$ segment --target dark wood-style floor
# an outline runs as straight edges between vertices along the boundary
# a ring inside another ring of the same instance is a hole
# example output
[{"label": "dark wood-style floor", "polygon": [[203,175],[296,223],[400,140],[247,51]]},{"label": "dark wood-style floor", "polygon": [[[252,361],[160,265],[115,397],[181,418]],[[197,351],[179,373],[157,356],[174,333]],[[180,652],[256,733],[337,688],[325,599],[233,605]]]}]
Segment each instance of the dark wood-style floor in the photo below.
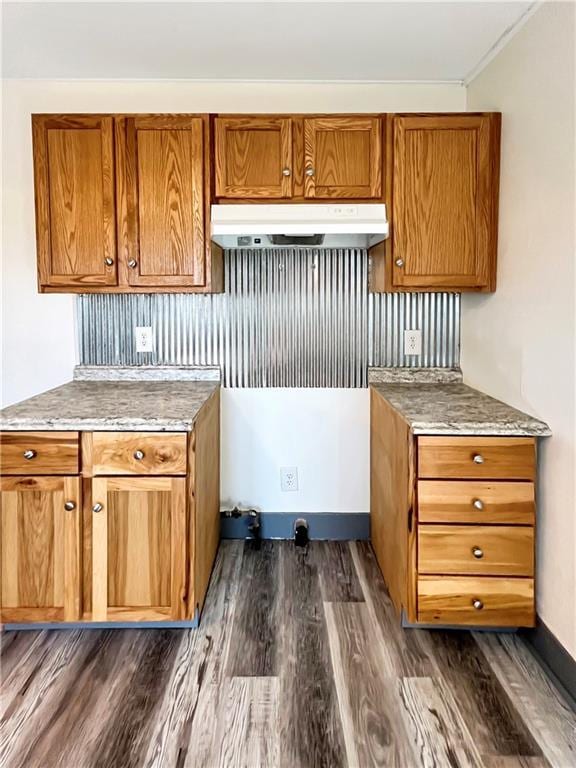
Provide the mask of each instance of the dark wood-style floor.
[{"label": "dark wood-style floor", "polygon": [[4,633],[2,640],[2,725],[0,763],[4,768],[47,766],[116,768],[191,766],[218,768],[225,766],[306,768],[348,766],[352,767],[481,766],[488,768],[576,767],[576,717],[517,635],[400,629],[369,544],[314,542],[304,551],[287,542],[265,542],[259,552],[243,542],[223,542],[214,573],[200,630],[71,630]]}]

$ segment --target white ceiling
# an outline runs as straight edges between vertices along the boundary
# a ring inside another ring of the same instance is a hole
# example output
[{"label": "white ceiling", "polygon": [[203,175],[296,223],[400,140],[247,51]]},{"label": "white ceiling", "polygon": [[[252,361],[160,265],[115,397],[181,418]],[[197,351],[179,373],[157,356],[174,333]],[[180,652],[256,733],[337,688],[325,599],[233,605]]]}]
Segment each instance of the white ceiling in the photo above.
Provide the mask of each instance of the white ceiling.
[{"label": "white ceiling", "polygon": [[511,35],[536,4],[526,2],[244,2],[134,2],[112,3],[70,2],[3,2],[3,78],[191,79],[379,81],[466,81]]}]

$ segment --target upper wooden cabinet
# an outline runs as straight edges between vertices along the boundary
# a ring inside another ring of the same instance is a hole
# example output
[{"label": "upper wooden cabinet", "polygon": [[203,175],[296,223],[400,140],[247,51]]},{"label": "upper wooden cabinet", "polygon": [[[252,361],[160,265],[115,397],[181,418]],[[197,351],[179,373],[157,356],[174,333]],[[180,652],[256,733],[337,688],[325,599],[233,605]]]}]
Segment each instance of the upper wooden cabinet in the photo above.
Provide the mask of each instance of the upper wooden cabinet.
[{"label": "upper wooden cabinet", "polygon": [[387,200],[391,200],[391,238],[374,253],[372,276],[372,290],[427,290],[431,289],[495,291],[500,137],[500,114],[411,115],[390,116],[387,152]]},{"label": "upper wooden cabinet", "polygon": [[204,154],[204,122],[201,117],[185,116],[152,116],[121,117],[116,120],[120,262],[121,281],[137,287],[203,286],[205,279]]},{"label": "upper wooden cabinet", "polygon": [[284,198],[292,196],[292,119],[288,117],[220,117],[216,118],[216,196],[232,198]]},{"label": "upper wooden cabinet", "polygon": [[215,120],[216,172],[216,198],[270,199],[283,198],[298,201],[318,199],[382,199],[382,119],[378,116],[277,116],[219,116]]},{"label": "upper wooden cabinet", "polygon": [[108,116],[88,115],[69,116],[57,115],[33,115],[33,132],[38,268],[40,285],[67,288],[83,288],[116,284],[115,188],[113,118]]},{"label": "upper wooden cabinet", "polygon": [[207,227],[209,219],[210,141],[207,116],[189,115],[67,116],[34,115],[33,123],[39,279],[40,291],[90,292],[218,291],[222,289],[220,254],[212,248]]},{"label": "upper wooden cabinet", "polygon": [[308,198],[379,198],[382,192],[381,141],[381,120],[377,117],[358,117],[336,116],[304,119],[304,136],[305,152],[304,175],[304,195]]}]

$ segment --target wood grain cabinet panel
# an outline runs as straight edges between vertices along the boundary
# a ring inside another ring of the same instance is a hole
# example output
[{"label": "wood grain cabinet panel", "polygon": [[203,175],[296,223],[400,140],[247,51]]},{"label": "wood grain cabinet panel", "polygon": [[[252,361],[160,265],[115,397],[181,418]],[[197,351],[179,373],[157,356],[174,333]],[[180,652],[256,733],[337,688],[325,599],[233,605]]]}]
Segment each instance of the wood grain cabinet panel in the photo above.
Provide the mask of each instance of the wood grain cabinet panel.
[{"label": "wood grain cabinet panel", "polygon": [[448,481],[420,480],[418,484],[418,523],[464,523],[522,525],[533,525],[535,521],[535,489],[532,482]]},{"label": "wood grain cabinet panel", "polygon": [[533,627],[535,622],[534,601],[534,584],[533,579],[484,577],[422,576],[418,578],[418,620],[423,623],[448,625]]},{"label": "wood grain cabinet panel", "polygon": [[1,555],[1,621],[5,623],[36,621],[76,621],[81,616],[81,507],[80,482],[77,477],[46,476],[38,477],[0,477]]},{"label": "wood grain cabinet panel", "polygon": [[[384,250],[389,261],[387,268],[389,288],[412,289],[445,289],[495,291],[500,135],[500,115],[490,114],[414,115],[396,115],[391,119],[392,139],[387,161],[387,173],[392,176],[391,196],[392,239]],[[383,285],[374,290],[386,290]]]},{"label": "wood grain cabinet panel", "polygon": [[76,474],[79,470],[79,436],[77,432],[4,432],[0,434],[0,475],[61,475]]},{"label": "wood grain cabinet panel", "polygon": [[185,433],[143,433],[121,432],[97,432],[92,434],[92,475],[185,475],[187,460],[187,442]]},{"label": "wood grain cabinet panel", "polygon": [[535,478],[536,465],[535,442],[534,438],[511,437],[496,437],[424,436],[418,438],[418,477],[423,478],[528,480],[532,482]]},{"label": "wood grain cabinet panel", "polygon": [[116,620],[135,621],[185,619],[188,584],[187,560],[186,483],[184,478],[122,478],[95,478],[92,483],[92,620],[97,621]]},{"label": "wood grain cabinet panel", "polygon": [[304,118],[304,143],[305,151],[304,174],[304,186],[305,198],[380,198],[382,194],[382,178],[381,121],[379,117],[347,116]]},{"label": "wood grain cabinet panel", "polygon": [[292,118],[288,116],[220,116],[215,119],[216,187],[216,196],[228,198],[286,198],[292,196]]},{"label": "wood grain cabinet panel", "polygon": [[38,265],[39,285],[78,288],[115,285],[117,281],[114,190],[115,180],[113,134],[113,117],[104,115],[32,115]]},{"label": "wood grain cabinet panel", "polygon": [[205,119],[200,116],[143,115],[116,118],[116,131],[118,175],[118,224],[121,247],[120,281],[133,287],[178,287],[203,286],[205,281],[204,140]]},{"label": "wood grain cabinet panel", "polygon": [[457,525],[418,525],[418,569],[421,574],[455,574],[495,576],[499,575],[516,576],[534,576],[534,528],[529,526]]}]

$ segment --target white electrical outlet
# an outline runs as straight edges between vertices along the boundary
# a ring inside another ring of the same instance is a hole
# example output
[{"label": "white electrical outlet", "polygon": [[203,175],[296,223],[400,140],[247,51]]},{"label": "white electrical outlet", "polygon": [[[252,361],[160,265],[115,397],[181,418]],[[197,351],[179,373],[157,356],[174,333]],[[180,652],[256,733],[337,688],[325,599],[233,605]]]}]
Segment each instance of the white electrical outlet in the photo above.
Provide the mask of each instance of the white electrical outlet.
[{"label": "white electrical outlet", "polygon": [[284,492],[298,491],[298,467],[281,467],[280,472],[281,490]]},{"label": "white electrical outlet", "polygon": [[137,353],[143,353],[152,352],[154,348],[153,330],[151,326],[136,326],[134,331],[136,350]]},{"label": "white electrical outlet", "polygon": [[422,354],[422,334],[421,330],[404,330],[404,354],[408,356],[417,356]]}]

